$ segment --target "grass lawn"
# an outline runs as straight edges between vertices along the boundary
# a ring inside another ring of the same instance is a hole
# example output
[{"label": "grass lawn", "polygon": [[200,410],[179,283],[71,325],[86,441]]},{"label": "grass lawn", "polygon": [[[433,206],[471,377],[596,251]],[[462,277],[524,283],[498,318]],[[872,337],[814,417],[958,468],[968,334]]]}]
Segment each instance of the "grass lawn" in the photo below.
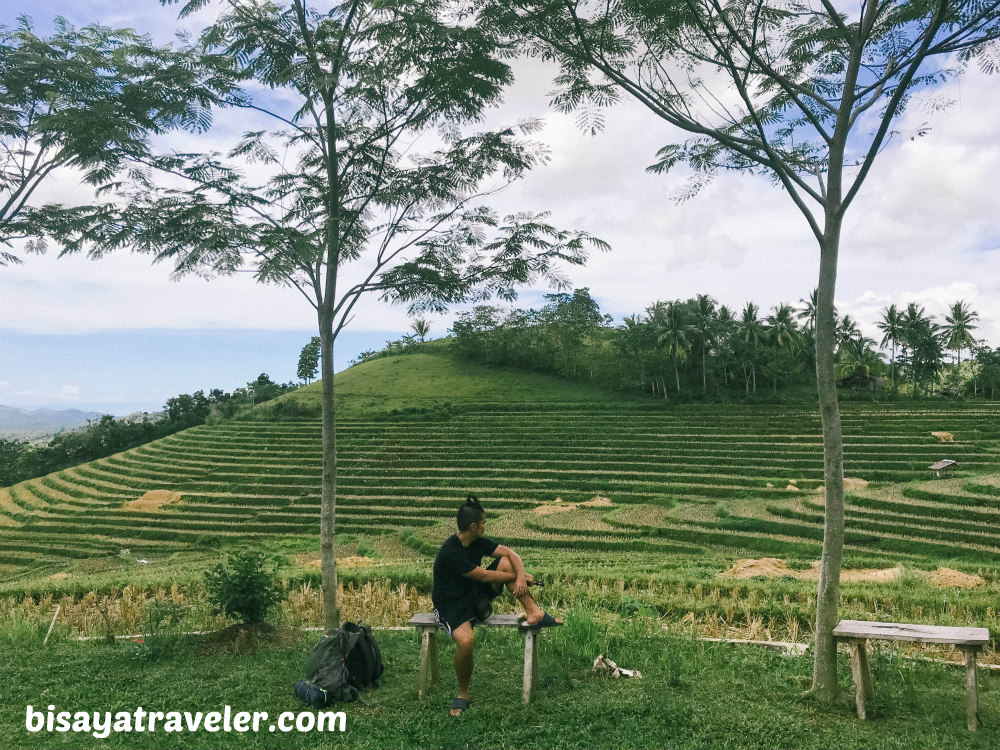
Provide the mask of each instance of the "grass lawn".
[{"label": "grass lawn", "polygon": [[[841,655],[842,698],[834,705],[823,706],[802,695],[811,671],[811,658],[786,656],[759,648],[710,643],[660,632],[655,621],[638,616],[606,630],[585,610],[573,610],[566,627],[545,633],[541,642],[541,679],[528,706],[520,702],[522,641],[516,633],[479,630],[472,708],[458,720],[448,716],[447,705],[455,690],[450,644],[441,645],[441,681],[423,703],[415,696],[419,645],[416,635],[406,631],[377,631],[386,670],[380,687],[364,695],[364,702],[334,707],[347,713],[345,733],[200,732],[113,733],[103,740],[84,733],[26,732],[26,705],[59,711],[202,711],[267,711],[273,721],[280,712],[309,710],[292,696],[291,685],[299,678],[315,633],[286,637],[285,642],[242,653],[206,650],[204,637],[153,636],[143,643],[58,641],[42,648],[34,636],[2,644],[5,658],[0,669],[0,734],[8,748],[304,748],[327,747],[364,748],[996,748],[1000,743],[1000,693],[994,673],[980,673],[980,731],[965,731],[964,671],[954,667],[901,658],[895,651],[876,652],[872,660],[876,697],[869,722],[860,722],[853,712],[846,655]],[[591,672],[592,660],[603,651],[623,666],[642,670],[642,680],[614,680]]]}]

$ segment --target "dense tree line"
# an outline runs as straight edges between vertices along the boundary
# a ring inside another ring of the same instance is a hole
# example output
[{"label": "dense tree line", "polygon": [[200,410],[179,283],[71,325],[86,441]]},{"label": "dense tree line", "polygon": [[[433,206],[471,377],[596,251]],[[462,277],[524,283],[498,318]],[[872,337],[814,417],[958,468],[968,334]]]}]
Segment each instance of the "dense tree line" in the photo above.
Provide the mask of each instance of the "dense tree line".
[{"label": "dense tree line", "polygon": [[263,372],[259,377],[230,393],[214,388],[206,395],[203,391],[178,395],[167,400],[163,412],[153,415],[143,414],[141,418],[104,416],[90,421],[86,427],[61,433],[46,444],[37,445],[21,440],[0,440],[0,486],[6,486],[130,449],[184,429],[203,424],[211,418],[226,418],[234,415],[243,408],[271,400],[298,386],[276,383]]},{"label": "dense tree line", "polygon": [[[669,399],[758,399],[776,396],[782,387],[815,382],[815,292],[795,305],[782,303],[765,312],[751,301],[738,311],[704,294],[685,300],[659,301],[616,326],[585,289],[545,296],[547,304],[538,309],[514,309],[480,306],[459,315],[452,329],[459,353],[485,363],[553,373],[567,378],[587,380],[614,389],[637,391]],[[878,326],[884,335],[880,343],[864,335],[849,315],[837,316],[836,370],[841,386],[913,395],[996,395],[998,351],[992,351],[972,336],[978,316],[963,302],[956,302],[941,323],[913,302],[901,310],[894,304],[883,310]],[[948,351],[953,353],[951,364],[946,363]],[[963,364],[962,352],[972,353]]]}]

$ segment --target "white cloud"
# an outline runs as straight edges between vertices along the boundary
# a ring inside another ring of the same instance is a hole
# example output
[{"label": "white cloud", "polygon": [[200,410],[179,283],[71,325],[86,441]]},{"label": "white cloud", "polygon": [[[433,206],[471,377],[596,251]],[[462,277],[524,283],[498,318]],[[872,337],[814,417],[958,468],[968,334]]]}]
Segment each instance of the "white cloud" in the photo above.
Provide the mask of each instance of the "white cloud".
[{"label": "white cloud", "polygon": [[12,386],[10,382],[6,380],[0,380],[0,387],[7,387]]},{"label": "white cloud", "polygon": [[[548,110],[552,66],[534,61],[516,62],[517,83],[487,125],[543,114],[547,123],[537,138],[548,145],[552,160],[495,200],[498,212],[551,210],[553,225],[586,230],[612,243],[613,253],[593,257],[586,267],[567,269],[574,287],[588,286],[605,311],[618,316],[642,311],[652,301],[708,293],[735,308],[752,299],[765,310],[780,302],[796,302],[817,285],[818,249],[806,222],[785,193],[762,178],[724,174],[684,204],[671,200],[685,185],[685,174],[651,175],[644,171],[662,145],[683,140],[683,135],[632,101],[606,111],[606,130],[593,137],[581,133],[573,117]],[[1000,188],[1000,144],[996,130],[997,81],[971,68],[962,79],[918,96],[897,126],[901,134],[884,151],[847,215],[841,250],[837,300],[840,308],[871,328],[883,306],[916,301],[939,315],[956,299],[965,299],[981,314],[980,333],[1000,346],[1000,214],[995,207]],[[316,325],[313,310],[295,290],[257,285],[249,277],[169,282],[167,266],[150,266],[145,258],[118,253],[98,263],[49,256],[29,258],[25,266],[0,271],[0,298],[5,299],[2,327],[39,332],[76,332],[114,328],[254,328],[309,329]],[[229,136],[249,126],[241,112],[219,115],[219,129],[203,136],[172,134],[169,143],[180,149],[227,148]],[[352,330],[407,330],[406,312],[368,298],[357,307]],[[152,5],[148,21],[120,12],[120,4],[104,1],[73,12],[78,17],[105,10],[104,22],[154,24],[159,35],[172,25],[176,9]],[[46,187],[45,197],[69,200],[86,193],[72,173],[65,173]],[[954,100],[955,104],[942,112],[929,112],[934,96]],[[443,332],[449,318],[434,318],[435,330]],[[526,300],[537,299],[541,289],[526,294]],[[915,134],[926,124],[930,128],[923,138]]]},{"label": "white cloud", "polygon": [[70,384],[64,384],[61,389],[59,395],[64,397],[69,396],[76,396],[80,394],[80,389],[78,386]]}]

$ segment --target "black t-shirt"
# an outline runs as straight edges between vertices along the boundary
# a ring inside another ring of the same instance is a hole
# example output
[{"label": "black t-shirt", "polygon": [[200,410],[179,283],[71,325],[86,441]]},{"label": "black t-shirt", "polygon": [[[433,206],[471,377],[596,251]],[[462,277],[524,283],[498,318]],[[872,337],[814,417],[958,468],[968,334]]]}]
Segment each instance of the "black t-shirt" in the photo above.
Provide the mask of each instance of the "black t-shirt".
[{"label": "black t-shirt", "polygon": [[484,536],[474,541],[467,547],[463,546],[456,533],[448,538],[441,547],[434,562],[432,598],[435,608],[443,611],[473,596],[476,582],[464,576],[481,564],[482,557],[492,555],[499,545]]}]

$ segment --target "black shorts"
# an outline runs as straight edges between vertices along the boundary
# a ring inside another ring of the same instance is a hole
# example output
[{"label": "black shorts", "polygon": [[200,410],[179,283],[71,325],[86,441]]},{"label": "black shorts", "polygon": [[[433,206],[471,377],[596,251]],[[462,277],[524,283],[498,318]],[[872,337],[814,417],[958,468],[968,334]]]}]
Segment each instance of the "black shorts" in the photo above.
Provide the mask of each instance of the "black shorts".
[{"label": "black shorts", "polygon": [[[441,609],[435,607],[434,612],[435,620],[439,627],[450,636],[453,631],[465,623],[472,621],[473,625],[486,620],[492,613],[492,600],[501,594],[504,589],[504,583],[493,583],[473,581],[473,595],[462,601]],[[497,558],[485,569],[494,571],[498,569],[501,558]]]}]

